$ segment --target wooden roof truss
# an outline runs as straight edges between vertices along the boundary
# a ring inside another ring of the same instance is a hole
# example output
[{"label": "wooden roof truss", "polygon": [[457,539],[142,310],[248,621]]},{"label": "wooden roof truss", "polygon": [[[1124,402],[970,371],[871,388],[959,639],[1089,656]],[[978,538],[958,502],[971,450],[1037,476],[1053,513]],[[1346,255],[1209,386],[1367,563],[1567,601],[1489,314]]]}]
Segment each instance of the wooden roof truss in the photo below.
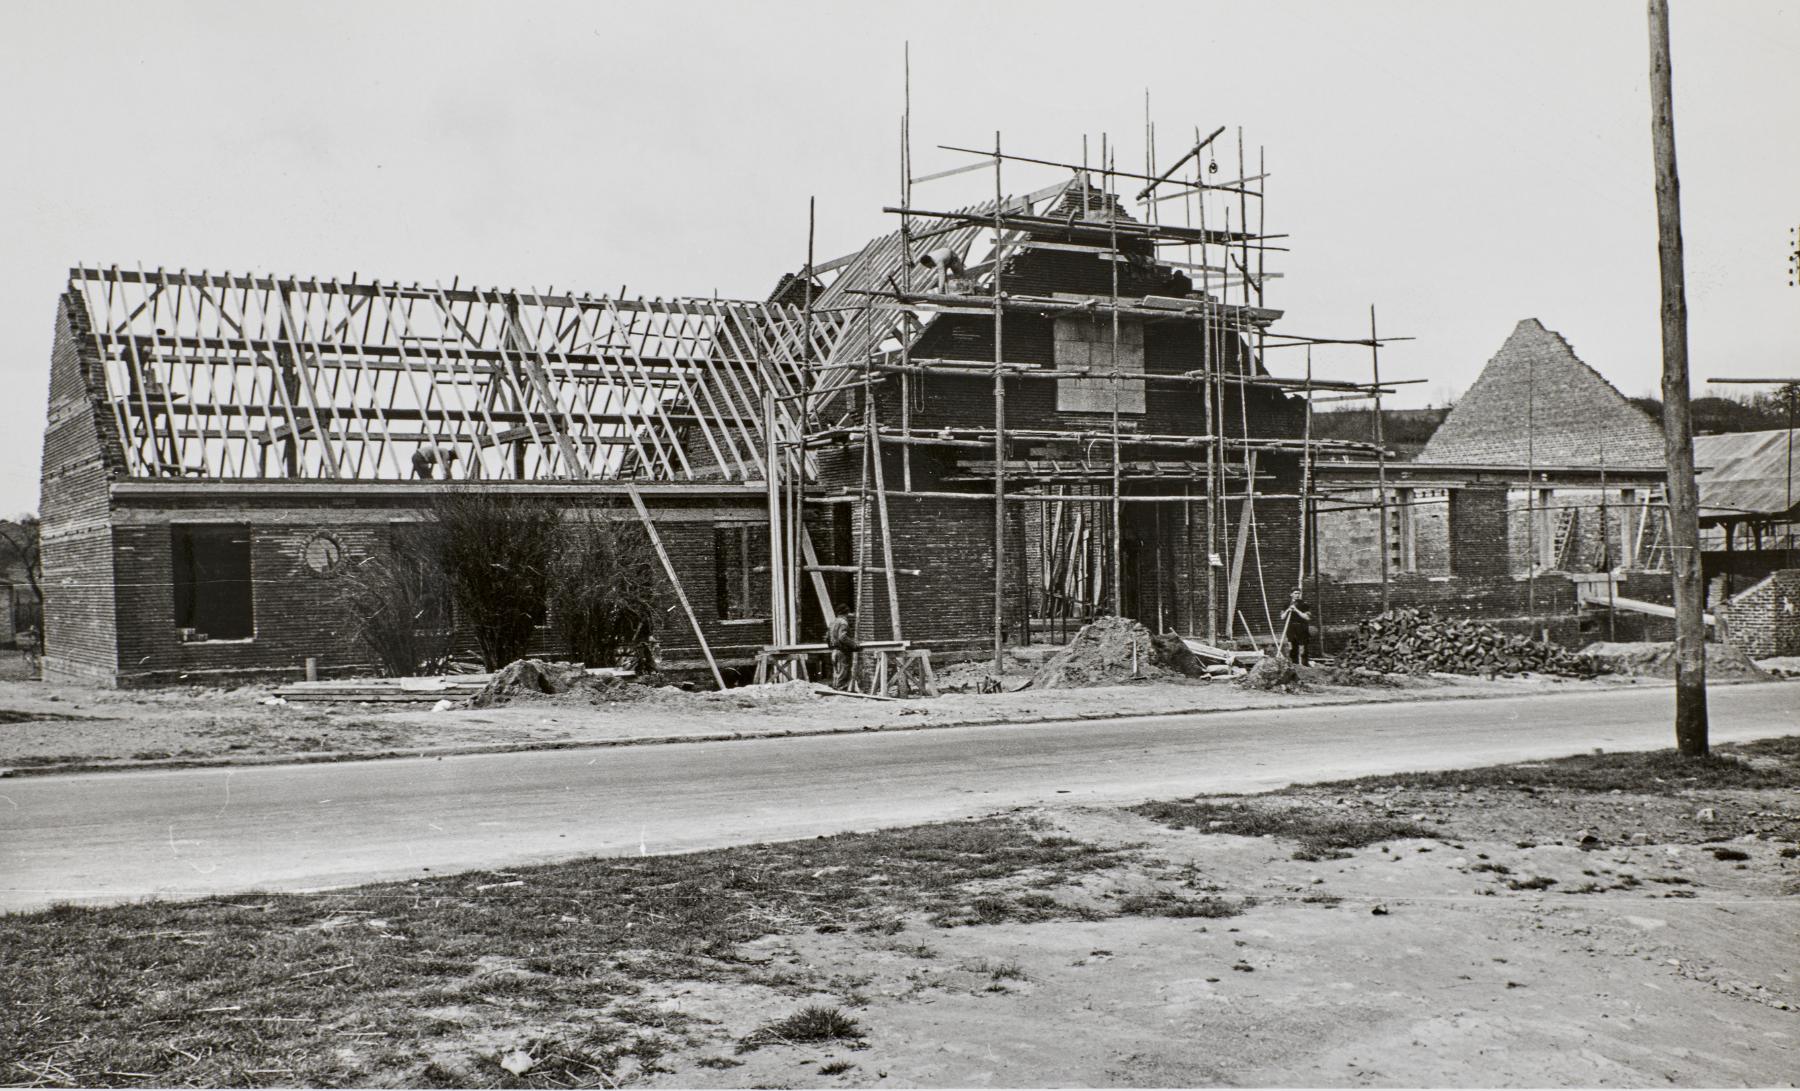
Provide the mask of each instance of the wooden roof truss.
[{"label": "wooden roof truss", "polygon": [[635,299],[423,285],[83,267],[71,271],[71,296],[83,306],[104,379],[105,418],[118,431],[131,477],[393,480],[415,477],[413,454],[429,447],[454,449],[456,478],[539,480],[751,481],[764,479],[766,393],[773,392],[777,440],[801,435],[800,398],[810,364],[835,358],[855,316],[768,303],[699,298]]}]

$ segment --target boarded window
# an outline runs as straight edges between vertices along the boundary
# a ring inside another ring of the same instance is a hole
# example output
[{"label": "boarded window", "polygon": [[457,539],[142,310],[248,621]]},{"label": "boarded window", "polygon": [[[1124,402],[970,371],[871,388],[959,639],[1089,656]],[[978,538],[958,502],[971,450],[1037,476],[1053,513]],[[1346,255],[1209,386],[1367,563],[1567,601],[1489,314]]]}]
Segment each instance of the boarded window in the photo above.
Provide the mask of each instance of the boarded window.
[{"label": "boarded window", "polygon": [[245,639],[254,636],[253,595],[251,573],[250,529],[245,526],[181,525],[171,527],[175,626],[181,629],[190,629],[210,640]]},{"label": "boarded window", "polygon": [[722,524],[714,527],[716,595],[717,616],[722,620],[754,620],[768,617],[768,527],[751,524]]},{"label": "boarded window", "polygon": [[[1120,318],[1115,351],[1113,323],[1110,317],[1080,315],[1058,318],[1054,326],[1055,365],[1059,369],[1090,370],[1097,376],[1090,378],[1067,378],[1058,380],[1057,410],[1063,412],[1110,414],[1114,407],[1114,381],[1108,377],[1115,369],[1122,375],[1143,375],[1145,370],[1144,329],[1142,321]],[[1142,415],[1145,411],[1144,380],[1123,378],[1117,382],[1117,405],[1120,413]]]}]

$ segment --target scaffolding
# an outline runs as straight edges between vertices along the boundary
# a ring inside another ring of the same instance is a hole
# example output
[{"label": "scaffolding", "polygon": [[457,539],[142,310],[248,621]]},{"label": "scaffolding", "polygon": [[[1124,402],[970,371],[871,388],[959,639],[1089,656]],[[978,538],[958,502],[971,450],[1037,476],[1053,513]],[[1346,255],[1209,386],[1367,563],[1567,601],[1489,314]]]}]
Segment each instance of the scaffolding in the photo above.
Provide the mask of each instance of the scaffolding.
[{"label": "scaffolding", "polygon": [[[1252,170],[1241,129],[1236,134],[1237,177],[1217,182],[1220,126],[1194,139],[1170,166],[1156,170],[1154,127],[1146,122],[1144,172],[1121,170],[1113,142],[1102,138],[1098,162],[1073,162],[1008,153],[997,132],[991,149],[939,147],[968,161],[922,176],[913,170],[910,104],[900,123],[901,201],[883,211],[898,218],[898,229],[849,255],[814,265],[810,249],[802,273],[809,316],[850,314],[852,333],[833,354],[807,360],[801,435],[788,441],[770,492],[771,533],[796,576],[803,567],[854,573],[857,602],[868,602],[870,577],[882,578],[891,637],[902,635],[900,581],[887,505],[893,497],[992,504],[994,560],[992,652],[997,668],[1005,652],[1009,581],[1020,591],[1015,640],[1029,643],[1034,623],[1062,623],[1125,611],[1127,511],[1148,511],[1155,540],[1155,609],[1158,630],[1174,616],[1202,617],[1207,642],[1278,643],[1278,607],[1270,604],[1258,524],[1291,510],[1298,527],[1298,570],[1275,594],[1317,578],[1315,463],[1322,457],[1373,459],[1377,469],[1385,602],[1387,485],[1380,399],[1406,380],[1381,380],[1382,344],[1372,309],[1367,337],[1317,337],[1273,331],[1281,312],[1265,304],[1269,254],[1286,250],[1265,228],[1265,184],[1270,175],[1260,148]],[[1108,331],[1080,363],[1009,357],[1008,323],[1019,319],[1085,318]],[[992,424],[919,425],[920,389],[936,379],[991,377]],[[1018,263],[1033,251],[1086,255],[1109,264],[1106,289],[1072,293],[1010,282]],[[846,505],[855,511],[854,563],[842,567],[799,561],[794,545],[806,541],[803,514]],[[1029,397],[1042,384],[1083,390],[1087,412],[1067,414],[1078,427],[1047,428],[1008,421],[1009,398]],[[1314,438],[1310,423],[1314,398],[1372,400],[1373,434],[1367,442]],[[928,330],[947,315],[986,318],[991,328],[991,358],[918,352]],[[1123,422],[1158,391],[1197,395],[1202,411],[1192,430],[1156,433]],[[943,212],[915,203],[915,187],[984,169],[992,172],[992,200]],[[1148,371],[1142,329],[1183,327],[1198,340],[1197,365],[1174,374]],[[1369,380],[1325,379],[1314,374],[1313,350],[1368,350]],[[847,447],[859,457],[858,484],[825,486],[804,469],[823,451]],[[1163,601],[1165,534],[1185,549],[1185,610]],[[1186,277],[1192,290],[1168,295],[1122,291],[1121,275],[1133,271]],[[1252,391],[1300,409],[1297,430],[1251,419]],[[1052,184],[1008,197],[1007,169],[1060,174]],[[1263,364],[1270,353],[1303,347],[1304,373],[1279,377]],[[915,450],[953,460],[927,487],[915,482]],[[1028,581],[1034,545],[1022,533],[1009,545],[1009,514],[1028,509],[1035,527],[1036,574]],[[1138,327],[1137,366],[1127,371],[1126,322]],[[790,578],[776,611],[797,618]],[[1297,482],[1292,493],[1258,489],[1277,476]],[[1120,194],[1133,186],[1140,216],[1126,214]],[[890,448],[899,466],[897,487],[883,470]],[[1260,611],[1244,609],[1251,593],[1261,598]],[[799,639],[791,626],[777,638]]]}]

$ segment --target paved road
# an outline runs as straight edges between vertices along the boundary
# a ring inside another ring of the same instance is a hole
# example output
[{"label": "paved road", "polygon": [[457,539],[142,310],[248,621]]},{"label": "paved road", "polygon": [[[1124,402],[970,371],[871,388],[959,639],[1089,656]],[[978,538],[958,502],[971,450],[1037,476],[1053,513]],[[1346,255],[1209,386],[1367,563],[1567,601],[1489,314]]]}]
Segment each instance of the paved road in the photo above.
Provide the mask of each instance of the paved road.
[{"label": "paved road", "polygon": [[[1494,699],[1333,707],[770,740],[286,766],[111,773],[0,780],[0,910],[35,908],[60,900],[119,901],[149,896],[188,897],[251,889],[304,889],[599,854],[661,853],[969,816],[1019,804],[1120,802],[1212,791],[1257,790],[1295,781],[1558,756],[1593,749],[1646,749],[1670,745],[1672,690],[1660,687]],[[1722,686],[1710,695],[1715,743],[1800,732],[1800,684]]]}]

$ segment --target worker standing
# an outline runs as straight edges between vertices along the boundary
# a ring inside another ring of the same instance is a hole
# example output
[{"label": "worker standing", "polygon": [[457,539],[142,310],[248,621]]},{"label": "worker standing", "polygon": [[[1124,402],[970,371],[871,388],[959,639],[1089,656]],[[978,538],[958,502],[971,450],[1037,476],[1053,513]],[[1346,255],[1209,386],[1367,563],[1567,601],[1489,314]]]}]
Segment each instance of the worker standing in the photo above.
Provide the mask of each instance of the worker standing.
[{"label": "worker standing", "polygon": [[832,677],[832,688],[843,691],[850,690],[854,679],[856,655],[861,649],[861,645],[855,638],[855,613],[851,610],[841,610],[828,627],[826,643],[831,652],[833,672]]},{"label": "worker standing", "polygon": [[1305,665],[1309,654],[1311,613],[1300,588],[1291,593],[1289,606],[1283,612],[1284,625],[1282,651],[1297,665]]}]

